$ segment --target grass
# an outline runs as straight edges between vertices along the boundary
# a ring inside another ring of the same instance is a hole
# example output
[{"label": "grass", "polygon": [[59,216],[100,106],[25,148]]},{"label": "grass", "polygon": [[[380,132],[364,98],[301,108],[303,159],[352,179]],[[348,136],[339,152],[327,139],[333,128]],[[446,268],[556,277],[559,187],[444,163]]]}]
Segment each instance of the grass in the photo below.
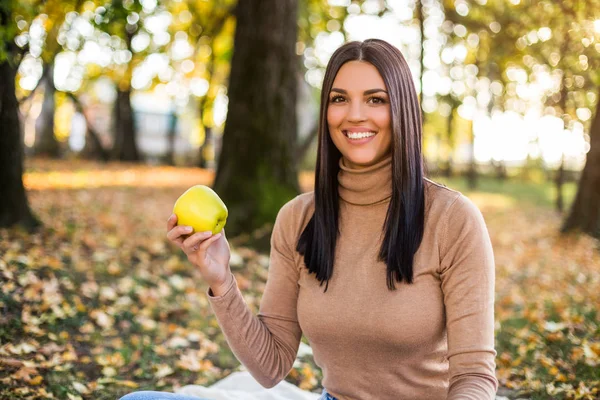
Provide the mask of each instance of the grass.
[{"label": "grass", "polygon": [[[468,188],[467,179],[460,177],[456,177],[448,178],[440,176],[434,176],[431,179],[467,194],[468,193],[485,193],[505,196],[518,202],[522,202],[546,208],[554,208],[556,203],[557,190],[554,183],[546,181],[538,183],[514,179],[500,180],[496,178],[484,176],[478,179],[477,187],[474,191]],[[573,201],[576,195],[577,185],[575,182],[566,182],[563,187],[564,204],[568,207]]]}]

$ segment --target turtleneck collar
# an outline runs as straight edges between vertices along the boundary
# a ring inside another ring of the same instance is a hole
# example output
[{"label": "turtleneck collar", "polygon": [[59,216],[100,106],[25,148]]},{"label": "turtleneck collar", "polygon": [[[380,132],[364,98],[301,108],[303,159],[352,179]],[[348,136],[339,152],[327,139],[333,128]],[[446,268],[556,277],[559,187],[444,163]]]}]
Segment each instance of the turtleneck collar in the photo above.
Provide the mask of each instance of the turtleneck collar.
[{"label": "turtleneck collar", "polygon": [[360,169],[350,167],[345,162],[342,156],[339,161],[338,186],[338,191],[340,198],[349,203],[357,205],[369,205],[381,202],[390,198],[392,190],[392,172],[391,153],[376,164]]}]

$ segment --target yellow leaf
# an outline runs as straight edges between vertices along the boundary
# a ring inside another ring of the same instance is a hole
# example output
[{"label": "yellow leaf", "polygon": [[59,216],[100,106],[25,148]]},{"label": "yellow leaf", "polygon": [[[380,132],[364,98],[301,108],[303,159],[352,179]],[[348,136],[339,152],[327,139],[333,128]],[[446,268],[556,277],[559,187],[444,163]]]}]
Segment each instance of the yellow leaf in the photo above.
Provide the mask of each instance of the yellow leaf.
[{"label": "yellow leaf", "polygon": [[560,373],[556,376],[556,380],[560,382],[566,382],[568,380],[566,376],[564,374]]},{"label": "yellow leaf", "polygon": [[31,385],[38,385],[42,383],[43,379],[43,377],[39,375],[37,375],[28,382]]},{"label": "yellow leaf", "polygon": [[131,388],[138,388],[139,386],[136,382],[128,380],[123,380],[121,381],[116,381],[115,383],[119,385]]},{"label": "yellow leaf", "polygon": [[173,373],[174,373],[174,371],[170,366],[165,364],[162,364],[157,366],[157,370],[155,373],[155,377],[159,379],[167,376]]},{"label": "yellow leaf", "polygon": [[79,382],[73,382],[72,384],[73,388],[79,392],[79,393],[84,394],[88,393],[89,391],[86,385]]},{"label": "yellow leaf", "polygon": [[36,374],[37,374],[37,370],[34,368],[23,366],[18,371],[13,374],[12,373],[12,378],[19,380],[22,380],[26,382],[30,382],[32,380],[31,375]]}]

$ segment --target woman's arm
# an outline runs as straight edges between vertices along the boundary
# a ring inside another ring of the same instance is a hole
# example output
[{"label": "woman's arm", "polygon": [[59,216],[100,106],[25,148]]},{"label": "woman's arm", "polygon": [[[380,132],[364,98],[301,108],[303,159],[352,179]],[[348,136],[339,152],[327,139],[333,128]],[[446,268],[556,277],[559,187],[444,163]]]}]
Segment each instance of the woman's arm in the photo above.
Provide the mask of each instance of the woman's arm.
[{"label": "woman's arm", "polygon": [[302,333],[297,320],[296,306],[298,294],[298,272],[294,258],[294,214],[291,209],[293,204],[288,203],[280,210],[275,223],[271,239],[270,265],[266,287],[261,301],[259,315],[255,316],[245,302],[232,275],[227,287],[223,288],[220,296],[215,296],[209,290],[209,301],[230,347],[238,359],[261,385],[268,388],[273,387],[287,376],[295,360]]},{"label": "woman's arm", "polygon": [[441,277],[445,308],[448,346],[449,372],[450,376],[448,400],[494,400],[498,384],[495,374],[494,321],[494,298],[495,270],[493,250],[485,222],[478,208],[467,198],[460,194],[449,207],[441,241],[440,255],[441,259]]}]

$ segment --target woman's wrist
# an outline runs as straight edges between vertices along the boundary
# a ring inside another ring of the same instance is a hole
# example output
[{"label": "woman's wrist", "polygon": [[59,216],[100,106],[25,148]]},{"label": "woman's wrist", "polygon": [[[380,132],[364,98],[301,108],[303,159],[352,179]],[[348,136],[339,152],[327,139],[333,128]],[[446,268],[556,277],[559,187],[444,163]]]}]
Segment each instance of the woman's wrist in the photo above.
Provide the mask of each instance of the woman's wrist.
[{"label": "woman's wrist", "polygon": [[215,297],[223,296],[229,287],[233,278],[233,276],[230,271],[226,276],[225,280],[223,282],[214,284],[210,286],[211,294]]}]

